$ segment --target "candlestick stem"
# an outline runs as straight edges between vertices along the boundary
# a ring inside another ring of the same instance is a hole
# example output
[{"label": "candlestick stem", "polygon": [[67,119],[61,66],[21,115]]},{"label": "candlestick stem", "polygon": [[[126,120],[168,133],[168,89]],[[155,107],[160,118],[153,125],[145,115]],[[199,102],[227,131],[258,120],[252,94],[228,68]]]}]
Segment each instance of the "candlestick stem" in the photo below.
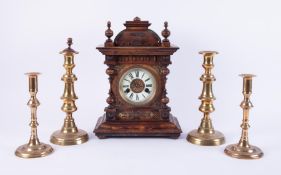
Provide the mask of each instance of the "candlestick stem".
[{"label": "candlestick stem", "polygon": [[48,144],[40,143],[37,132],[37,126],[39,125],[37,121],[37,108],[40,104],[40,103],[37,98],[36,95],[38,91],[38,77],[39,73],[35,72],[30,72],[32,73],[26,73],[27,76],[28,74],[29,82],[29,88],[30,98],[27,104],[30,107],[31,111],[31,121],[29,125],[31,128],[31,135],[28,143],[19,147],[18,148],[15,153],[18,157],[27,158],[31,158],[42,157],[48,155],[53,152],[53,148],[49,145]]},{"label": "candlestick stem", "polygon": [[64,55],[64,62],[63,66],[67,72],[62,76],[61,80],[64,81],[65,86],[64,87],[64,92],[61,98],[63,100],[63,104],[61,108],[62,111],[66,113],[66,118],[65,116],[63,127],[59,130],[54,132],[51,137],[51,142],[58,145],[74,145],[83,143],[87,141],[88,141],[88,134],[84,130],[78,129],[72,116],[72,113],[76,111],[77,109],[75,102],[76,99],[78,99],[74,90],[74,83],[77,79],[76,75],[72,73],[75,66],[74,59],[74,54],[78,54],[78,52],[77,52],[71,48],[72,43],[72,39],[68,37],[67,45],[68,43],[68,48],[65,49],[61,52],[60,53]]},{"label": "candlestick stem", "polygon": [[243,94],[244,98],[240,105],[240,106],[243,110],[243,117],[242,124],[239,126],[243,129],[242,130],[241,136],[239,141],[238,144],[232,144],[227,146],[224,151],[227,155],[235,158],[244,159],[255,159],[260,158],[264,155],[260,148],[257,147],[249,144],[248,133],[248,129],[250,128],[249,121],[249,111],[253,106],[252,102],[250,101],[250,97],[252,93],[252,78],[256,76],[255,75],[249,74],[241,74],[240,76],[244,77],[243,78]]},{"label": "candlestick stem", "polygon": [[215,76],[212,74],[211,70],[213,69],[214,65],[213,61],[214,57],[214,55],[219,53],[212,51],[203,51],[198,53],[203,54],[204,59],[203,62],[202,66],[205,70],[204,74],[200,77],[200,79],[203,83],[203,87],[202,92],[199,98],[201,100],[201,104],[199,108],[199,112],[200,110],[203,114],[203,117],[201,121],[201,123],[198,129],[193,130],[188,134],[187,139],[190,142],[194,144],[208,146],[214,146],[223,144],[225,141],[224,136],[221,132],[214,130],[214,128],[212,122],[210,118],[210,113],[211,113],[216,110],[212,102],[216,99],[213,93],[212,86],[212,82],[216,80]]}]

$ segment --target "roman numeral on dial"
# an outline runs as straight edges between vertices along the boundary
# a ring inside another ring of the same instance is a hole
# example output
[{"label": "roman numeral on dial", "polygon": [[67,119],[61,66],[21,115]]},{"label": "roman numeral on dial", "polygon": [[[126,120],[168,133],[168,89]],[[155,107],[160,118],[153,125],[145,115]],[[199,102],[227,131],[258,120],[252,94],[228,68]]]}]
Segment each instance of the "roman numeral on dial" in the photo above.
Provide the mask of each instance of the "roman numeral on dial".
[{"label": "roman numeral on dial", "polygon": [[129,73],[128,76],[132,79],[134,79],[134,77],[132,73]]},{"label": "roman numeral on dial", "polygon": [[136,77],[138,78],[139,76],[139,71],[137,69],[135,72]]},{"label": "roman numeral on dial", "polygon": [[148,78],[144,81],[146,82],[150,80],[150,78]]},{"label": "roman numeral on dial", "polygon": [[131,81],[127,79],[124,79],[124,81],[128,81],[130,84]]}]

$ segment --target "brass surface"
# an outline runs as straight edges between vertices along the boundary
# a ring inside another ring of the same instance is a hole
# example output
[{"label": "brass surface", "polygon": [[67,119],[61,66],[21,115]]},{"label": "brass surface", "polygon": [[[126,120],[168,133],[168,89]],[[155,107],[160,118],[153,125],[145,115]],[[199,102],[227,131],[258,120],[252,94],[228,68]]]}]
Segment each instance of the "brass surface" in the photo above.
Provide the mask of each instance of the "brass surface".
[{"label": "brass surface", "polygon": [[215,97],[212,90],[212,82],[216,80],[214,75],[213,75],[211,71],[214,66],[213,61],[214,55],[219,53],[218,52],[212,51],[201,51],[200,54],[203,54],[204,60],[202,65],[205,70],[205,72],[200,78],[200,79],[203,83],[203,89],[201,94],[199,98],[201,100],[201,104],[199,108],[199,112],[200,110],[204,115],[201,121],[201,123],[198,129],[193,130],[187,134],[187,141],[194,144],[205,146],[215,146],[220,145],[225,143],[225,139],[223,134],[221,132],[214,130],[211,119],[210,118],[210,113],[214,111],[215,109],[213,104],[213,100],[215,100]]},{"label": "brass surface", "polygon": [[37,120],[37,108],[40,104],[40,103],[37,98],[36,95],[38,91],[38,75],[41,73],[34,72],[26,73],[27,76],[28,74],[29,82],[29,92],[31,97],[27,104],[31,109],[31,121],[29,125],[30,125],[31,129],[31,135],[28,143],[21,146],[17,148],[16,152],[15,150],[15,155],[22,158],[34,158],[46,156],[53,152],[53,148],[50,145],[40,142],[38,137],[37,130],[38,123]]},{"label": "brass surface", "polygon": [[87,141],[88,141],[88,136],[87,132],[77,128],[72,113],[76,111],[77,109],[75,102],[78,98],[75,93],[74,88],[74,82],[78,79],[72,71],[75,66],[74,61],[74,54],[78,54],[78,52],[77,52],[71,48],[72,43],[72,39],[68,37],[67,45],[68,43],[68,48],[65,49],[61,52],[60,53],[64,55],[64,65],[63,65],[66,71],[66,73],[62,76],[61,80],[65,82],[64,92],[61,98],[63,100],[63,104],[61,108],[62,111],[66,113],[66,115],[62,129],[54,132],[51,136],[51,142],[58,145],[75,145],[83,143]]},{"label": "brass surface", "polygon": [[139,79],[136,79],[132,80],[132,81],[130,85],[130,87],[134,93],[139,93],[143,91],[145,87],[145,84],[143,80]]},{"label": "brass surface", "polygon": [[248,133],[248,129],[250,128],[249,121],[249,111],[253,106],[251,100],[250,102],[250,97],[252,93],[252,78],[256,76],[255,75],[249,74],[242,74],[239,76],[243,77],[243,94],[244,98],[240,105],[240,106],[243,110],[243,118],[241,126],[242,130],[241,138],[240,139],[238,144],[232,144],[227,146],[224,151],[227,155],[235,158],[244,159],[257,159],[262,157],[263,153],[261,149],[255,146],[249,144]]}]

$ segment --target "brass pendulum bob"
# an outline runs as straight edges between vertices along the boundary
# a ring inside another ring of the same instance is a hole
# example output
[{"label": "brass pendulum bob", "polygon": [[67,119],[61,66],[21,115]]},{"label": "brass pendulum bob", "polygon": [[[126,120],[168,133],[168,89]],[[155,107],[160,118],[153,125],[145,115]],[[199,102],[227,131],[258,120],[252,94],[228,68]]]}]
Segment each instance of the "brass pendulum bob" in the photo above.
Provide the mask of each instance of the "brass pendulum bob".
[{"label": "brass pendulum bob", "polygon": [[240,106],[243,110],[243,120],[241,126],[242,130],[242,134],[238,144],[232,144],[227,146],[224,151],[227,155],[235,158],[244,159],[257,159],[262,157],[263,153],[261,149],[255,146],[249,144],[248,135],[248,130],[250,126],[248,122],[249,122],[249,111],[253,106],[250,100],[250,97],[252,93],[252,78],[256,76],[255,75],[249,74],[242,74],[239,76],[243,77],[243,92],[244,98],[240,105]]},{"label": "brass pendulum bob", "polygon": [[30,125],[31,129],[31,134],[30,139],[28,143],[17,148],[16,152],[15,150],[15,155],[19,157],[26,158],[32,158],[43,157],[48,155],[53,152],[53,148],[50,145],[40,142],[37,133],[37,126],[39,125],[37,121],[37,108],[40,104],[40,103],[36,97],[36,95],[38,91],[38,77],[39,73],[35,72],[30,72],[32,73],[26,73],[27,76],[28,74],[29,80],[29,92],[31,97],[27,104],[31,109],[31,121],[29,125]]},{"label": "brass pendulum bob", "polygon": [[77,52],[71,48],[72,43],[72,39],[68,37],[67,45],[68,43],[68,47],[59,53],[64,54],[64,65],[63,65],[66,70],[66,72],[61,79],[65,84],[64,92],[61,98],[63,100],[63,104],[60,110],[65,111],[66,115],[62,129],[54,132],[51,136],[51,141],[53,144],[62,145],[74,145],[81,144],[87,141],[88,141],[88,133],[83,130],[77,128],[73,118],[71,114],[77,110],[76,104],[75,106],[75,100],[79,98],[75,95],[74,87],[74,83],[77,79],[77,77],[72,72],[73,68],[75,67],[74,60],[74,54],[78,54],[78,52]]},{"label": "brass pendulum bob", "polygon": [[200,54],[203,54],[204,58],[203,67],[205,69],[205,73],[202,75],[200,79],[203,83],[203,88],[201,96],[198,98],[201,100],[201,104],[199,108],[200,111],[204,113],[204,115],[201,121],[201,123],[198,129],[192,130],[192,131],[188,133],[187,140],[192,143],[194,144],[206,146],[214,146],[223,144],[225,141],[224,135],[221,132],[214,130],[211,119],[210,118],[210,113],[214,111],[215,109],[213,104],[213,100],[215,100],[215,97],[212,91],[212,82],[216,80],[214,76],[211,72],[211,70],[214,66],[213,62],[213,58],[215,54],[218,54],[218,52],[212,51],[201,51]]}]

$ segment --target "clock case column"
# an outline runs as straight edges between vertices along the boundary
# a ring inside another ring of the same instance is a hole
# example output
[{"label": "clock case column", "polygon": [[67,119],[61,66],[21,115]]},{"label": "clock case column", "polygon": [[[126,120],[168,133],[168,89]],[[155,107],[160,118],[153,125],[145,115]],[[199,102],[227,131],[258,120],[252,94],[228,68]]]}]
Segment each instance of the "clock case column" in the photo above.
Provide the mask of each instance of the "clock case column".
[{"label": "clock case column", "polygon": [[[147,29],[149,25],[148,21],[142,21],[137,17],[132,21],[128,21],[124,24],[127,28],[118,34],[115,39],[114,42],[110,39],[113,34],[110,21],[108,24],[108,28],[105,33],[108,38],[103,46],[97,48],[101,53],[105,55],[105,64],[109,67],[105,70],[109,77],[110,87],[109,92],[109,96],[106,101],[109,105],[105,109],[105,114],[99,118],[94,131],[97,137],[101,138],[116,137],[162,137],[179,138],[181,131],[181,129],[177,120],[170,112],[171,110],[167,103],[169,103],[169,99],[166,95],[166,78],[169,73],[168,65],[171,64],[170,57],[179,47],[171,46],[169,40],[167,39],[170,34],[169,30],[167,28],[168,24],[165,22],[165,28],[162,32],[162,34],[165,39],[161,40],[159,36],[151,30]],[[137,66],[148,68],[155,72],[157,87],[157,92],[155,96],[148,105],[138,106],[127,104],[123,101],[118,92],[118,81],[124,69]]]}]

